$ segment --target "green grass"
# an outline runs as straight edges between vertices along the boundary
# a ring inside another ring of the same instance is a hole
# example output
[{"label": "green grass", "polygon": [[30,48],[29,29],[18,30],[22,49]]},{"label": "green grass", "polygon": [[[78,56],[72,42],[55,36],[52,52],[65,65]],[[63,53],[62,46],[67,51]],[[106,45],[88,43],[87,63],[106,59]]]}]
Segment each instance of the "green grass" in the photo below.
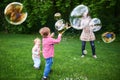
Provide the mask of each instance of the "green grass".
[{"label": "green grass", "polygon": [[[57,45],[55,45],[55,52],[54,63],[52,67],[53,71],[49,76],[50,78],[50,80],[120,80],[120,58],[119,60],[120,52],[120,42],[118,39],[113,42],[109,44],[105,43],[97,36],[98,37],[96,41],[95,40],[97,59],[92,58],[91,48],[89,42],[87,42],[86,49],[88,52],[88,54],[83,58],[79,57],[81,56],[81,42],[78,35],[73,35],[75,36],[71,37],[67,35],[63,35],[63,37],[61,43]],[[33,46],[33,42],[34,38],[39,37],[41,36],[39,35],[31,35],[13,34],[0,34],[0,80],[41,80],[44,68],[45,61],[41,54],[41,61],[42,61],[41,65],[40,70],[35,70],[33,67],[33,62],[31,56],[31,50]]]}]

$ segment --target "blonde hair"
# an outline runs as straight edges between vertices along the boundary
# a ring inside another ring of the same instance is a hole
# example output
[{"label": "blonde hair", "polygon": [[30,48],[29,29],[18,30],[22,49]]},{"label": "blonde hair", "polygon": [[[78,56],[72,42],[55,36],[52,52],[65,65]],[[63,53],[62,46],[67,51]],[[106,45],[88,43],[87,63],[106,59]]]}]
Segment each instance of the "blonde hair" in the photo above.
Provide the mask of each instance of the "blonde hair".
[{"label": "blonde hair", "polygon": [[45,38],[46,37],[50,34],[50,29],[48,27],[44,27],[40,29],[39,32],[41,35],[41,36]]},{"label": "blonde hair", "polygon": [[41,44],[41,40],[39,38],[35,38],[34,41],[34,45],[38,40]]}]

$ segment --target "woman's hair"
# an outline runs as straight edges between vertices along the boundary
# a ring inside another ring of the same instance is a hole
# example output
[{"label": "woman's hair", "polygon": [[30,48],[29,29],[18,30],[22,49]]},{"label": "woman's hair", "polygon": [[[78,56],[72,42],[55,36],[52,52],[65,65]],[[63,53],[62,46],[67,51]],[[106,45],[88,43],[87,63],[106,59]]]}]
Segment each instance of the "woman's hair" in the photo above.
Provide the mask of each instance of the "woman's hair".
[{"label": "woman's hair", "polygon": [[45,38],[46,37],[50,34],[50,29],[48,27],[45,27],[41,28],[39,32],[41,35],[41,36]]},{"label": "woman's hair", "polygon": [[90,13],[89,12],[85,12],[84,14],[83,12],[83,16],[90,16]]}]

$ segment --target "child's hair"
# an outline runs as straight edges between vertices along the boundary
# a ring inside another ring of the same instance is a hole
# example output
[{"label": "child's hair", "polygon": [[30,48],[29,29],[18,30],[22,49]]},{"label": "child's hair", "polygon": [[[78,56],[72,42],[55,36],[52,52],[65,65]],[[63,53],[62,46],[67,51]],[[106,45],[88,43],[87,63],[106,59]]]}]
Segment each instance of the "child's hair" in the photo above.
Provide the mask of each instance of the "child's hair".
[{"label": "child's hair", "polygon": [[48,27],[45,27],[41,28],[39,32],[41,35],[41,36],[45,38],[46,37],[50,34],[50,29]]},{"label": "child's hair", "polygon": [[34,43],[35,45],[37,41],[41,42],[42,41],[38,38],[36,38],[34,39]]}]

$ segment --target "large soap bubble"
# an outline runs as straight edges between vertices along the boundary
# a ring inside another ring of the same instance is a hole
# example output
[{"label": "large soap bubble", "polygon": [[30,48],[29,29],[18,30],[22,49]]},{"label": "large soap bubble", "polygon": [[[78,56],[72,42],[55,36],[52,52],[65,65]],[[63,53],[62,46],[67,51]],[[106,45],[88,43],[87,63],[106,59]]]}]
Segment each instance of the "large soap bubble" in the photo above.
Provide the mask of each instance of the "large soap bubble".
[{"label": "large soap bubble", "polygon": [[96,18],[94,18],[90,21],[89,26],[91,26],[92,27],[94,32],[99,31],[101,29],[102,25],[100,19]]},{"label": "large soap bubble", "polygon": [[5,17],[7,21],[11,24],[16,25],[18,25],[22,23],[26,20],[27,16],[27,13],[24,9],[23,4],[22,4],[18,2],[13,2],[9,4],[8,4],[5,9],[4,12]]},{"label": "large soap bubble", "polygon": [[55,24],[55,28],[59,31],[60,31],[65,28],[65,21],[62,19],[58,20]]},{"label": "large soap bubble", "polygon": [[56,30],[60,33],[63,33],[72,26],[68,26],[70,25],[68,23],[64,23],[66,22],[62,19],[59,20],[57,20],[56,24],[55,22],[55,26]]},{"label": "large soap bubble", "polygon": [[70,15],[70,20],[69,18],[71,26],[74,28],[79,30],[80,28],[81,19],[84,14],[88,14],[89,11],[87,6],[83,5],[79,5],[73,9]]},{"label": "large soap bubble", "polygon": [[73,28],[78,30],[81,29],[81,18],[77,18],[71,17],[70,20],[70,22]]},{"label": "large soap bubble", "polygon": [[78,5],[78,6],[74,8],[70,15],[71,16],[79,17],[83,16],[84,13],[88,13],[88,11],[89,11],[87,6],[83,5]]}]

